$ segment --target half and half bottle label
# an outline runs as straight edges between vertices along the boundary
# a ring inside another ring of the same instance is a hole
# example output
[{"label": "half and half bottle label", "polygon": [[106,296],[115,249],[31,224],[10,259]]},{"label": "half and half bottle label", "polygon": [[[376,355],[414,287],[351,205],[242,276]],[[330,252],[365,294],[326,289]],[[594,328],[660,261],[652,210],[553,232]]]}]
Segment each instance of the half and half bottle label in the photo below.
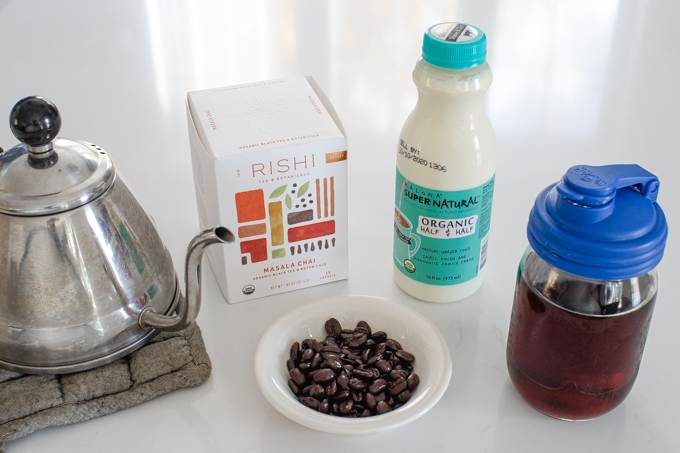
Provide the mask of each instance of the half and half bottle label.
[{"label": "half and half bottle label", "polygon": [[406,276],[420,282],[435,285],[454,285],[468,281],[477,276],[483,269],[486,263],[488,240],[495,176],[485,183],[477,187],[461,191],[439,191],[414,184],[403,177],[397,169],[396,182],[394,216],[394,238],[393,259],[398,269]]}]

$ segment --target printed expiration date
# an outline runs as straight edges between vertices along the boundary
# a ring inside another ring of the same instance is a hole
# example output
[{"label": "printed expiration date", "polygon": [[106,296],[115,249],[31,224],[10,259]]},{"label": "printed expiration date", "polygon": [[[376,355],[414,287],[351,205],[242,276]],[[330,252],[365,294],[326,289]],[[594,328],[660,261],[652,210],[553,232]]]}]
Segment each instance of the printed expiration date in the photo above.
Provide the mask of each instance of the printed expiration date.
[{"label": "printed expiration date", "polygon": [[446,166],[440,165],[422,158],[419,155],[420,151],[412,147],[411,146],[410,150],[405,148],[405,144],[402,139],[400,146],[398,150],[400,155],[404,156],[407,159],[411,160],[416,163],[430,168],[434,170],[443,172],[447,172]]}]

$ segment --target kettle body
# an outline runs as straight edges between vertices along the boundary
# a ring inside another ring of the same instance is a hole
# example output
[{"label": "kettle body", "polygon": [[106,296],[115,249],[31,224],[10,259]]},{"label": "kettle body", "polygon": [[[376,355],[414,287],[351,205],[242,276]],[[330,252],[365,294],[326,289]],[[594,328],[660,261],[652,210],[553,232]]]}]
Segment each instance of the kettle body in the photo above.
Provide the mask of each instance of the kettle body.
[{"label": "kettle body", "polygon": [[151,305],[159,313],[167,314],[173,307],[177,291],[177,281],[171,258],[149,217],[136,201],[125,181],[119,176],[103,196],[79,208],[51,215],[23,217],[0,214],[0,247],[7,252],[0,256],[0,361],[23,366],[49,367],[64,366],[107,356],[150,336],[154,332],[140,329],[136,320],[142,309]]}]

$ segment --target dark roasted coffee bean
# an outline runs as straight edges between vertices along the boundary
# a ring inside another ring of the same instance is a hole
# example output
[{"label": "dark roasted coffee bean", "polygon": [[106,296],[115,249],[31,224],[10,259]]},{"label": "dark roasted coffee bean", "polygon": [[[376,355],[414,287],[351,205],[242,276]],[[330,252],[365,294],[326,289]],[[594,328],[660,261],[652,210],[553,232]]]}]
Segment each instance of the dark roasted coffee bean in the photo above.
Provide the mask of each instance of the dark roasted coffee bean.
[{"label": "dark roasted coffee bean", "polygon": [[395,405],[395,401],[393,397],[391,397],[386,401],[389,406],[392,407]]},{"label": "dark roasted coffee bean", "polygon": [[296,396],[300,396],[300,392],[299,388],[291,378],[290,380],[289,378],[288,385],[291,390]]},{"label": "dark roasted coffee bean", "polygon": [[386,341],[388,337],[386,333],[382,331],[372,332],[371,339],[373,340],[377,343],[382,343]]},{"label": "dark roasted coffee bean", "polygon": [[315,373],[313,378],[315,383],[324,383],[324,384],[328,383],[336,377],[335,373],[330,369],[320,369]]},{"label": "dark roasted coffee bean", "polygon": [[358,333],[360,334],[356,334],[349,338],[347,342],[348,346],[354,348],[359,347],[366,342],[368,336],[364,333]]},{"label": "dark roasted coffee bean", "polygon": [[325,346],[333,345],[337,344],[337,343],[334,337],[330,336],[329,336],[321,343]]},{"label": "dark roasted coffee bean", "polygon": [[412,354],[408,352],[403,350],[399,350],[394,354],[403,362],[410,363],[414,362],[415,358]]},{"label": "dark roasted coffee bean", "polygon": [[323,352],[328,352],[341,353],[341,350],[337,345],[331,344],[332,345],[324,346],[322,349]]},{"label": "dark roasted coffee bean", "polygon": [[419,383],[419,378],[418,374],[414,373],[413,374],[409,376],[407,380],[408,388],[412,391],[416,388]]},{"label": "dark roasted coffee bean", "polygon": [[349,383],[348,384],[351,389],[360,391],[365,389],[369,386],[368,385],[365,381],[358,379],[354,378],[356,379],[350,379]]},{"label": "dark roasted coffee bean", "polygon": [[351,373],[354,369],[354,367],[353,366],[349,364],[345,364],[343,367],[348,374]]},{"label": "dark roasted coffee bean", "polygon": [[341,360],[336,357],[332,356],[326,358],[325,362],[328,366],[331,369],[335,372],[341,372],[343,368],[343,364]]},{"label": "dark roasted coffee bean", "polygon": [[390,392],[392,395],[396,395],[400,393],[406,389],[407,387],[407,380],[402,377],[401,377],[396,380],[390,385]]},{"label": "dark roasted coffee bean", "polygon": [[338,377],[337,380],[337,384],[339,388],[345,390],[348,388],[349,378],[345,371],[342,371]]},{"label": "dark roasted coffee bean", "polygon": [[310,384],[310,385],[305,386],[302,391],[302,394],[306,396],[310,396],[309,395],[311,388],[314,384]]},{"label": "dark roasted coffee bean", "polygon": [[311,370],[311,363],[309,362],[301,362],[298,366],[299,369],[304,372],[307,372]]},{"label": "dark roasted coffee bean", "polygon": [[398,364],[392,368],[395,370],[403,370],[403,367],[401,363]]},{"label": "dark roasted coffee bean", "polygon": [[339,412],[339,403],[333,403],[331,406],[331,412],[334,414],[338,414]]},{"label": "dark roasted coffee bean", "polygon": [[401,377],[403,378],[407,378],[408,377],[408,373],[404,370],[399,369],[399,370],[393,369],[390,373],[390,377],[393,381]]},{"label": "dark roasted coffee bean", "polygon": [[320,370],[318,369],[314,370],[312,370],[307,373],[307,377],[310,381],[312,379],[315,374]]},{"label": "dark roasted coffee bean", "polygon": [[376,343],[375,341],[369,338],[364,344],[364,346],[368,348],[373,347]]},{"label": "dark roasted coffee bean", "polygon": [[322,357],[320,353],[316,353],[313,358],[311,362],[312,368],[316,369],[317,368],[319,367],[324,359]]},{"label": "dark roasted coffee bean", "polygon": [[356,403],[361,403],[363,400],[363,393],[354,391],[356,392],[351,392],[352,400]]},{"label": "dark roasted coffee bean", "polygon": [[334,400],[339,402],[348,399],[351,395],[350,390],[342,390],[338,392],[337,392],[334,398]]},{"label": "dark roasted coffee bean", "polygon": [[397,401],[401,403],[404,403],[410,399],[411,395],[411,393],[409,389],[405,390],[398,395],[397,396]]},{"label": "dark roasted coffee bean", "polygon": [[399,359],[396,355],[393,355],[390,359],[391,365],[392,363],[393,368],[401,364],[400,360]]},{"label": "dark roasted coffee bean", "polygon": [[308,338],[303,341],[301,346],[303,350],[310,349],[312,346],[312,339]]},{"label": "dark roasted coffee bean", "polygon": [[367,361],[367,365],[373,365],[378,361],[383,359],[382,355],[380,354],[375,354]]},{"label": "dark roasted coffee bean", "polygon": [[387,339],[385,342],[386,346],[393,351],[397,351],[403,349],[400,343],[395,340],[391,339]]},{"label": "dark roasted coffee bean", "polygon": [[317,340],[313,339],[312,342],[312,349],[314,349],[314,351],[318,353],[322,351],[323,345],[324,347],[323,343]]},{"label": "dark roasted coffee bean", "polygon": [[387,387],[387,381],[383,379],[376,379],[368,388],[369,392],[375,395],[376,394],[383,392]]},{"label": "dark roasted coffee bean", "polygon": [[302,360],[305,361],[311,361],[314,355],[314,351],[311,349],[305,349],[303,353],[302,354]]},{"label": "dark roasted coffee bean", "polygon": [[365,417],[372,416],[373,414],[371,410],[367,409],[366,409],[361,413],[361,417]]},{"label": "dark roasted coffee bean", "polygon": [[365,403],[368,408],[373,409],[376,407],[377,402],[375,396],[371,393],[366,393],[365,397],[364,398]]},{"label": "dark roasted coffee bean", "polygon": [[294,360],[288,359],[286,363],[288,371],[293,370],[291,369],[295,368],[295,362],[293,361]]},{"label": "dark roasted coffee bean", "polygon": [[300,396],[299,401],[306,406],[315,410],[317,409],[319,405],[319,401],[311,397],[301,397]]},{"label": "dark roasted coffee bean", "polygon": [[333,380],[326,386],[325,390],[326,394],[330,397],[334,396],[337,392],[338,388],[336,380]]},{"label": "dark roasted coffee bean", "polygon": [[350,353],[347,357],[348,360],[354,362],[360,361],[361,359],[362,358],[358,355],[353,353]]},{"label": "dark roasted coffee bean", "polygon": [[385,343],[379,343],[375,348],[374,352],[375,354],[379,354],[384,356],[387,351],[387,347]]},{"label": "dark roasted coffee bean", "polygon": [[296,362],[299,360],[299,344],[296,340],[291,347],[290,352],[290,359]]},{"label": "dark roasted coffee bean", "polygon": [[331,336],[339,335],[342,330],[342,328],[340,323],[336,318],[332,318],[325,322],[325,329],[328,335]]},{"label": "dark roasted coffee bean", "polygon": [[291,378],[295,383],[296,385],[301,386],[305,383],[306,379],[305,375],[297,368],[293,368],[289,373]]},{"label": "dark roasted coffee bean", "polygon": [[370,325],[366,322],[362,320],[357,323],[357,327],[365,328],[369,336],[373,333],[372,332]]},{"label": "dark roasted coffee bean", "polygon": [[356,334],[359,333],[363,333],[369,335],[370,338],[370,335],[366,329],[362,327],[358,327],[354,329],[354,333]]},{"label": "dark roasted coffee bean", "polygon": [[381,377],[382,374],[381,373],[377,368],[376,368],[373,367],[368,369],[373,373],[373,379],[377,379]]},{"label": "dark roasted coffee bean", "polygon": [[382,373],[385,374],[389,374],[392,370],[392,366],[389,362],[384,360],[379,360],[375,365],[378,370]]},{"label": "dark roasted coffee bean", "polygon": [[339,411],[343,414],[349,414],[352,410],[354,405],[354,401],[350,399],[348,399],[340,404],[339,407]]},{"label": "dark roasted coffee bean", "polygon": [[388,404],[384,401],[380,401],[379,403],[378,401],[376,408],[376,412],[379,414],[383,414],[389,412],[391,409]]},{"label": "dark roasted coffee bean", "polygon": [[386,393],[384,392],[382,392],[375,395],[375,397],[376,401],[381,402],[379,401],[384,401],[386,398]]},{"label": "dark roasted coffee bean", "polygon": [[366,380],[373,379],[374,376],[372,372],[368,370],[362,369],[354,369],[353,374],[355,376],[362,379]]},{"label": "dark roasted coffee bean", "polygon": [[319,412],[327,414],[329,412],[330,408],[329,400],[327,399],[323,399],[319,404],[317,409]]},{"label": "dark roasted coffee bean", "polygon": [[324,388],[320,385],[316,384],[311,386],[311,388],[309,392],[309,396],[320,400],[324,398],[325,397],[325,393]]},{"label": "dark roasted coffee bean", "polygon": [[366,363],[369,359],[370,355],[370,349],[367,348],[362,352],[361,357],[362,362]]}]

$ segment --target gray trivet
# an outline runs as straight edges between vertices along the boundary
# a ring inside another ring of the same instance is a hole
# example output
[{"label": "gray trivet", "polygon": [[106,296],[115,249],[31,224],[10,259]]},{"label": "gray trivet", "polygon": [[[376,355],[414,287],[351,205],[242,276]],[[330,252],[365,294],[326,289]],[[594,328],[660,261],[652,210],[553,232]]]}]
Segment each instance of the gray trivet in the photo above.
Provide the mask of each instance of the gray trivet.
[{"label": "gray trivet", "polygon": [[210,376],[211,364],[198,326],[194,323],[187,330],[171,333],[162,332],[148,344],[128,356],[98,368],[77,373],[61,375],[27,375],[0,369],[0,453],[5,453],[4,442],[17,439],[45,427],[67,425],[102,416],[131,407],[180,388],[200,385]]}]

